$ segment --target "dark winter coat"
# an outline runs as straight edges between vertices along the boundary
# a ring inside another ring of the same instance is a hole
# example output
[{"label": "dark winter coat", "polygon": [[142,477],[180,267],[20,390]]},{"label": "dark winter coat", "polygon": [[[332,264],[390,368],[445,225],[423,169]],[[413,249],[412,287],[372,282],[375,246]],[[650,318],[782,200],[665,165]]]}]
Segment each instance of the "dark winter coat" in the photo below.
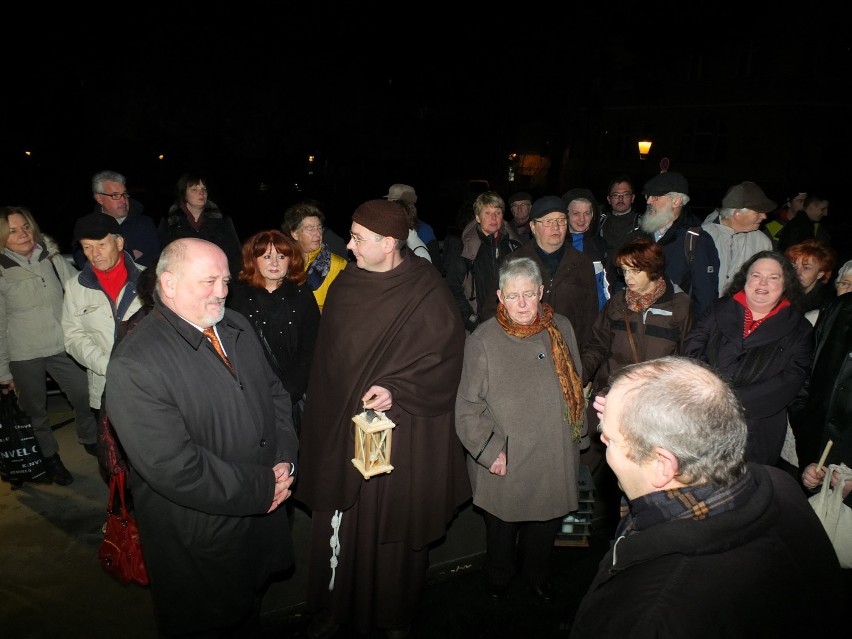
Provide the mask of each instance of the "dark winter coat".
[{"label": "dark winter coat", "polygon": [[[625,298],[626,290],[616,291],[598,316],[593,328],[592,337],[582,351],[584,381],[595,380],[595,389],[608,385],[609,376],[627,365],[670,355],[681,355],[684,340],[693,325],[692,306],[690,297],[666,279],[666,289],[658,300],[642,313],[628,309]],[[635,361],[626,330],[627,321],[630,325],[631,333],[638,357]]]},{"label": "dark winter coat", "polygon": [[778,234],[778,250],[783,253],[792,246],[808,239],[817,239],[828,244],[831,244],[831,238],[826,228],[824,223],[815,224],[803,209],[796,213],[794,217],[787,222]]},{"label": "dark winter coat", "polygon": [[717,300],[697,322],[685,340],[683,354],[706,362],[722,377],[729,380],[743,405],[748,426],[748,440],[746,456],[749,461],[774,465],[780,457],[787,430],[787,406],[793,401],[809,374],[813,355],[813,327],[801,312],[789,306],[769,317],[747,338],[743,338],[745,308],[732,297],[726,296]]},{"label": "dark winter coat", "polygon": [[297,402],[306,391],[320,320],[320,312],[314,294],[307,285],[298,285],[291,280],[285,280],[278,289],[271,293],[264,288],[253,287],[240,280],[232,281],[229,286],[227,305],[245,316],[258,333],[262,333],[274,355],[274,361],[267,351],[267,358],[289,393],[293,403]]},{"label": "dark winter coat", "polygon": [[208,200],[201,217],[201,226],[197,231],[190,223],[186,212],[177,202],[170,207],[168,215],[161,219],[158,230],[163,248],[173,240],[183,238],[195,238],[207,240],[219,246],[227,255],[231,275],[235,278],[242,268],[242,245],[231,217],[223,214],[215,203]]},{"label": "dark winter coat", "polygon": [[[672,224],[657,242],[663,250],[666,261],[665,276],[691,296],[694,306],[694,316],[699,317],[708,306],[719,297],[718,288],[719,256],[715,244],[711,236],[701,228],[701,221],[691,214],[683,212]],[[691,253],[687,249],[687,234],[691,228],[697,228],[698,235]],[[653,235],[640,230],[632,232],[628,240],[637,237],[649,237],[653,240]]]},{"label": "dark winter coat", "polygon": [[799,308],[803,313],[813,310],[818,311],[826,306],[836,298],[836,290],[834,286],[820,281],[816,281],[812,289],[804,295]]},{"label": "dark winter coat", "polygon": [[793,479],[781,470],[755,464],[748,464],[757,488],[751,498],[735,509],[706,518],[670,520],[616,539],[600,564],[599,570],[579,607],[571,629],[570,638],[704,638],[805,637],[817,629],[820,635],[848,634],[848,625],[841,634],[840,615],[846,598],[840,585],[841,571],[833,549],[817,517]]},{"label": "dark winter coat", "polygon": [[[816,345],[813,369],[802,391],[790,407],[789,414],[797,445],[797,454],[801,467],[817,462],[829,439],[833,442],[826,463],[833,464],[845,463],[852,467],[852,386],[852,294],[847,294],[838,297],[834,302],[820,313],[815,329]],[[852,508],[852,493],[844,501]]]},{"label": "dark winter coat", "polygon": [[556,313],[567,317],[573,327],[578,346],[581,350],[591,337],[593,325],[598,315],[598,297],[595,270],[592,260],[587,256],[573,248],[567,240],[563,247],[563,253],[555,274],[551,276],[549,270],[545,264],[536,240],[532,239],[512,253],[512,257],[527,257],[533,259],[538,265],[542,275],[544,291],[541,301],[550,305]]},{"label": "dark winter coat", "polygon": [[271,574],[292,566],[294,556],[287,514],[283,507],[267,514],[273,500],[275,477],[272,468],[277,462],[295,462],[298,452],[289,396],[269,366],[252,325],[241,315],[228,309],[217,327],[223,346],[236,371],[231,372],[201,332],[156,300],[154,309],[116,347],[107,371],[106,398],[108,412],[131,466],[130,481],[160,632],[182,634],[234,624],[248,614],[255,595]]},{"label": "dark winter coat", "polygon": [[446,281],[454,297],[466,329],[470,332],[487,319],[495,316],[498,301],[496,293],[499,287],[499,264],[502,257],[514,251],[521,246],[521,242],[506,221],[497,236],[483,234],[476,220],[468,224],[461,234],[461,242],[452,242],[446,246],[448,252],[445,257]]}]

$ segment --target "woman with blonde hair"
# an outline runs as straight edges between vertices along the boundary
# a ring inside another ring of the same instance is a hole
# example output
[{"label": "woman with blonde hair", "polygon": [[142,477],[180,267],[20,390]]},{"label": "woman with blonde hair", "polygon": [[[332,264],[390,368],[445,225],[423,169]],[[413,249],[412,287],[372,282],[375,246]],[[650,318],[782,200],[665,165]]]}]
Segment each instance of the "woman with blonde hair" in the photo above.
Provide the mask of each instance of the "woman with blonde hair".
[{"label": "woman with blonde hair", "polygon": [[16,392],[21,408],[31,417],[34,433],[44,458],[49,481],[64,486],[73,482],[73,477],[64,465],[59,455],[59,445],[52,429],[47,410],[47,375],[57,383],[74,410],[78,440],[89,454],[96,456],[97,427],[95,417],[89,407],[89,392],[86,371],[66,354],[62,322],[65,282],[79,273],[60,253],[57,244],[50,238],[42,234],[30,210],[22,206],[4,206],[0,211],[0,385],[4,386],[3,392]]}]

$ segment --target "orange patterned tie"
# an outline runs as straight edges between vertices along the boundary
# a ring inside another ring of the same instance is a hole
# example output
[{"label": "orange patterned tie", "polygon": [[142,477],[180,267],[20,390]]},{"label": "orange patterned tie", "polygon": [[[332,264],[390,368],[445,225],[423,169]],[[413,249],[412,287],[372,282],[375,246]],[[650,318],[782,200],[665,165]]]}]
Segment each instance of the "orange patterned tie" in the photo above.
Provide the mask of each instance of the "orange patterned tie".
[{"label": "orange patterned tie", "polygon": [[211,342],[214,348],[220,357],[232,372],[234,372],[234,367],[225,353],[218,337],[213,326],[204,329],[203,332]]}]

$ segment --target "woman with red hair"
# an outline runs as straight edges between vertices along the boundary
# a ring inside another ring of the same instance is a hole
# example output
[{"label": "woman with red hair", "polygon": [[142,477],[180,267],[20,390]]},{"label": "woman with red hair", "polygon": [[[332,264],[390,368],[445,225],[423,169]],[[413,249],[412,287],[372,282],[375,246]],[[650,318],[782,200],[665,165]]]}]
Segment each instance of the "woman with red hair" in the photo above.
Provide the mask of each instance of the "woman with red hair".
[{"label": "woman with red hair", "polygon": [[805,294],[800,311],[804,313],[813,310],[819,310],[828,304],[835,296],[835,290],[827,284],[831,278],[836,262],[834,250],[824,242],[814,239],[808,239],[789,247],[785,252],[786,256],[794,266],[798,280],[801,284]]},{"label": "woman with red hair", "polygon": [[594,324],[592,337],[582,350],[584,382],[593,381],[595,390],[607,386],[610,375],[630,364],[681,353],[683,343],[693,324],[693,308],[690,296],[665,276],[665,255],[659,244],[647,238],[637,238],[624,244],[618,252],[613,263],[626,286],[612,294]]},{"label": "woman with red hair", "polygon": [[295,426],[298,434],[302,407],[321,314],[311,288],[304,285],[307,278],[302,253],[296,242],[277,230],[265,230],[257,233],[244,242],[242,249],[242,267],[236,280],[232,279],[226,305],[249,318],[263,344],[270,364],[291,396]]}]

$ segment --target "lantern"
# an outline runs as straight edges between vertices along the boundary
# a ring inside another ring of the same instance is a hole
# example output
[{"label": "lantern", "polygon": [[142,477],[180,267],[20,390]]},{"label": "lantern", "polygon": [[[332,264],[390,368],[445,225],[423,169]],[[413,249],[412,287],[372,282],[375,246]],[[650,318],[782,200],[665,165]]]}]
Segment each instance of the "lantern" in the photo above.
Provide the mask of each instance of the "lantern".
[{"label": "lantern", "polygon": [[392,430],[396,425],[386,417],[382,411],[367,410],[352,417],[354,424],[354,457],[351,461],[366,479],[378,474],[391,472],[394,467],[390,464],[391,454]]}]

